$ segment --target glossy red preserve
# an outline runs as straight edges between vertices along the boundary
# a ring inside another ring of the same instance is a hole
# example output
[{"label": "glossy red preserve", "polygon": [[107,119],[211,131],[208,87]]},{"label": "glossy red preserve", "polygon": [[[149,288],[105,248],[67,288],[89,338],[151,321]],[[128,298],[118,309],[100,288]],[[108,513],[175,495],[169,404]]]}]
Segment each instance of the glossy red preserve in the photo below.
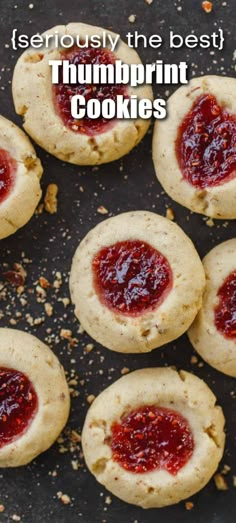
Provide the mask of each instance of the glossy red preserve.
[{"label": "glossy red preserve", "polygon": [[118,242],[108,247],[101,249],[93,259],[93,263],[94,285],[100,300],[111,309],[122,314],[135,315],[143,313],[147,309],[156,307],[164,300],[171,288],[172,284],[172,270],[166,258],[158,251],[146,243],[138,240],[130,240],[128,241]]},{"label": "glossy red preserve", "polygon": [[228,181],[236,175],[236,116],[227,112],[227,110],[219,105],[216,99],[213,95],[207,94],[197,98],[190,111],[184,119],[179,128],[176,143],[176,156],[184,178],[191,184],[197,188],[203,189],[207,187],[213,187]]},{"label": "glossy red preserve", "polygon": [[[116,100],[118,94],[128,98],[126,86],[117,84],[63,84],[62,79],[62,72],[59,84],[53,86],[54,96],[54,101],[57,112],[64,122],[65,126],[69,127],[72,131],[92,136],[106,131],[114,125],[114,120],[108,120],[101,117],[97,119],[91,119],[86,116],[82,119],[75,120],[71,114],[71,97],[75,95],[84,95],[86,102],[91,99],[99,99],[101,102],[106,99]],[[109,49],[95,49],[91,47],[82,49],[75,47],[68,51],[61,53],[61,58],[67,60],[71,63],[76,65],[81,64],[114,64],[116,59],[114,54]]]},{"label": "glossy red preserve", "polygon": [[217,295],[219,299],[218,304],[215,309],[215,324],[217,328],[225,337],[230,338],[236,338],[236,271],[233,271],[226,279],[222,285],[219,289]]},{"label": "glossy red preserve", "polygon": [[0,148],[0,203],[4,201],[8,196],[12,189],[14,184],[17,167],[17,163],[11,156],[8,151]]},{"label": "glossy red preserve", "polygon": [[24,374],[16,370],[7,368],[0,367],[0,448],[12,442],[23,434],[36,414],[38,403],[37,395],[32,384]]},{"label": "glossy red preserve", "polygon": [[131,412],[122,419],[120,423],[114,423],[112,427],[111,449],[113,454],[113,460],[117,461],[123,468],[131,472],[138,473],[143,473],[158,469],[164,469],[175,476],[181,468],[189,461],[194,449],[194,439],[187,420],[178,412],[166,408],[153,406],[144,406]]}]

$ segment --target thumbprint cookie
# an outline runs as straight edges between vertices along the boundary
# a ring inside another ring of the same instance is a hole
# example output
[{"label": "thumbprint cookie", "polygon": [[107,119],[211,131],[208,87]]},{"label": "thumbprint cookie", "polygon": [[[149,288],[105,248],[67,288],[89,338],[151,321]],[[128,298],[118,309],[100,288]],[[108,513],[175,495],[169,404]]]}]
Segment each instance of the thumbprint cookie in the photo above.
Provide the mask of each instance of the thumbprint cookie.
[{"label": "thumbprint cookie", "polygon": [[164,120],[155,124],[153,140],[153,159],[157,177],[169,196],[182,205],[193,211],[213,218],[224,219],[236,219],[236,100],[235,96],[236,84],[236,78],[213,76],[204,76],[192,79],[188,85],[180,87],[170,98],[168,102],[168,117]]},{"label": "thumbprint cookie", "polygon": [[216,470],[223,454],[225,440],[223,411],[216,403],[216,399],[213,393],[201,379],[185,371],[177,371],[170,368],[152,368],[135,371],[123,377],[104,390],[94,401],[87,414],[82,434],[82,443],[85,460],[88,467],[97,480],[116,496],[126,502],[146,508],[154,508],[175,504],[201,490],[208,482]]},{"label": "thumbprint cookie", "polygon": [[188,332],[190,340],[196,350],[208,364],[220,371],[232,377],[236,377],[236,237],[220,244],[214,248],[207,254],[203,260],[203,264],[206,274],[206,287],[203,299],[202,307]]},{"label": "thumbprint cookie", "polygon": [[55,441],[64,427],[69,414],[70,402],[69,392],[63,369],[57,358],[49,348],[35,337],[27,333],[15,329],[0,328],[0,467],[16,467],[28,464],[37,456],[49,448]]},{"label": "thumbprint cookie", "polygon": [[[92,39],[95,34],[101,37],[106,32],[103,28],[77,23],[71,23],[66,26],[55,27],[46,32],[41,36],[53,35],[66,36],[76,38],[77,34],[85,42],[89,41],[88,45],[83,47],[74,46],[68,49],[52,47],[26,50],[19,59],[16,65],[13,78],[13,96],[16,112],[23,117],[25,130],[44,149],[61,160],[80,165],[92,165],[106,163],[117,159],[128,153],[142,138],[148,129],[151,120],[140,119],[106,119],[100,115],[96,119],[90,118],[87,114],[81,119],[75,119],[71,112],[71,99],[75,94],[84,96],[87,104],[90,100],[97,100],[101,102],[107,99],[115,101],[120,94],[125,99],[135,95],[140,99],[144,98],[152,100],[152,90],[150,86],[142,85],[135,87],[124,84],[88,84],[79,82],[79,74],[76,83],[64,83],[61,68],[59,74],[58,83],[52,85],[52,72],[48,61],[55,60],[66,61],[77,66],[81,64],[97,64],[114,66],[117,59],[128,65],[135,64],[142,64],[136,51],[120,40],[113,52],[109,46],[96,48],[92,47]],[[113,39],[119,35],[106,31]]]},{"label": "thumbprint cookie", "polygon": [[148,352],[175,339],[186,331],[192,322],[201,306],[205,280],[204,271],[199,257],[191,241],[179,226],[163,217],[147,211],[135,211],[122,214],[105,220],[88,233],[77,249],[73,259],[70,280],[71,299],[75,306],[75,314],[88,334],[107,348],[120,352]]},{"label": "thumbprint cookie", "polygon": [[41,197],[40,179],[43,171],[40,160],[37,157],[34,149],[25,133],[14,124],[2,116],[0,116],[0,240],[12,234],[29,221],[33,214]]}]

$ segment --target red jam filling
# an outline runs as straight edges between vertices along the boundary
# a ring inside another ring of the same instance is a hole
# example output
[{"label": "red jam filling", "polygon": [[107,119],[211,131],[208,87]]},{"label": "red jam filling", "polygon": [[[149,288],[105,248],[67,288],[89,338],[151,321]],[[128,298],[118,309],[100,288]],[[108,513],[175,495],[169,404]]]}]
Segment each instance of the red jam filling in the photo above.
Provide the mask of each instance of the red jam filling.
[{"label": "red jam filling", "polygon": [[17,168],[17,163],[6,150],[0,148],[0,203],[4,201],[9,195],[12,189],[15,180],[15,176]]},{"label": "red jam filling", "polygon": [[159,252],[146,243],[138,240],[131,240],[117,243],[108,247],[101,249],[94,258],[92,262],[95,288],[101,301],[111,309],[122,314],[135,315],[143,313],[147,309],[156,307],[162,302],[170,290],[172,285],[172,270],[166,258]]},{"label": "red jam filling", "polygon": [[224,108],[220,107],[215,97],[209,94],[200,96],[195,102],[179,128],[176,143],[176,157],[184,178],[191,184],[196,187],[201,189],[216,186],[225,182],[235,176],[236,172],[236,116],[228,113]]},{"label": "red jam filling", "polygon": [[11,443],[25,432],[36,413],[38,402],[36,393],[32,384],[24,374],[16,370],[7,368],[0,367],[0,448],[7,444]]},{"label": "red jam filling", "polygon": [[[71,114],[71,97],[75,95],[81,95],[85,97],[86,102],[91,99],[97,99],[101,102],[106,99],[116,100],[118,95],[122,95],[127,98],[127,90],[125,86],[117,84],[63,84],[62,79],[62,71],[59,85],[55,85],[53,89],[54,93],[54,102],[57,111],[63,121],[65,126],[69,127],[73,131],[92,136],[98,134],[105,132],[113,126],[114,120],[108,120],[102,117],[95,119],[90,119],[87,115],[82,119],[75,120]],[[75,47],[68,51],[61,53],[61,58],[67,60],[71,63],[76,65],[83,64],[106,64],[114,64],[116,59],[114,54],[109,49],[95,49],[90,47],[82,49]]]},{"label": "red jam filling", "polygon": [[166,408],[151,406],[146,406],[131,412],[122,419],[120,423],[114,423],[112,427],[112,432],[111,447],[113,455],[113,459],[117,462],[125,469],[131,472],[139,473],[143,473],[158,469],[164,469],[175,476],[181,468],[186,464],[192,455],[194,447],[194,443],[193,436],[187,421],[180,413]]},{"label": "red jam filling", "polygon": [[215,324],[217,328],[225,337],[230,338],[236,338],[236,271],[233,271],[226,279],[223,284],[219,289],[217,295],[219,298],[218,304],[215,309]]}]

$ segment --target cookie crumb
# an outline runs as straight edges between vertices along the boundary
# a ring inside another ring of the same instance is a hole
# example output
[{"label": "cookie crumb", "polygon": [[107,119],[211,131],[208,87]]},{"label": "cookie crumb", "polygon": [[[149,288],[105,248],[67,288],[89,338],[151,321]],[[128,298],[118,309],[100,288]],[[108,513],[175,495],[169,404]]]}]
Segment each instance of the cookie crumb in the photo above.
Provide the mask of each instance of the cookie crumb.
[{"label": "cookie crumb", "polygon": [[112,500],[110,496],[106,496],[105,501],[106,504],[109,505],[112,503]]},{"label": "cookie crumb", "polygon": [[71,499],[67,494],[63,494],[63,493],[59,491],[58,493],[57,491],[57,496],[60,501],[65,505],[67,505],[71,503]]},{"label": "cookie crumb", "polygon": [[124,375],[130,372],[130,369],[127,367],[123,367],[121,370],[121,374]]},{"label": "cookie crumb", "polygon": [[175,217],[174,212],[172,208],[168,207],[166,210],[166,218],[172,221],[176,218]]},{"label": "cookie crumb", "polygon": [[17,522],[21,521],[21,517],[19,515],[15,514],[13,514],[12,519],[12,520]]},{"label": "cookie crumb", "polygon": [[209,227],[213,227],[215,224],[212,218],[210,218],[206,220],[206,225]]},{"label": "cookie crumb", "polygon": [[136,15],[135,14],[131,14],[128,18],[128,20],[130,23],[134,23],[136,19]]},{"label": "cookie crumb", "polygon": [[190,511],[191,510],[194,508],[194,503],[189,501],[187,501],[186,500],[185,505],[186,510]]},{"label": "cookie crumb", "polygon": [[197,356],[193,355],[190,360],[190,363],[193,364],[197,364],[198,362],[198,360]]},{"label": "cookie crumb", "polygon": [[203,1],[202,4],[202,8],[207,14],[212,12],[213,7],[213,3],[210,1]]},{"label": "cookie crumb", "polygon": [[92,404],[95,399],[95,396],[92,394],[91,394],[87,396],[87,402],[90,404]]},{"label": "cookie crumb", "polygon": [[53,314],[53,306],[49,303],[45,303],[44,305],[45,311],[47,315],[47,316],[51,317]]},{"label": "cookie crumb", "polygon": [[58,199],[57,201],[58,187],[56,184],[52,183],[53,184],[49,184],[47,188],[44,200],[45,205],[45,209],[48,213],[53,214],[55,214],[57,211]]},{"label": "cookie crumb", "polygon": [[234,474],[233,479],[233,486],[236,487],[236,477]]},{"label": "cookie crumb", "polygon": [[228,490],[228,486],[225,479],[222,475],[223,474],[218,473],[214,475],[214,480],[216,488],[220,491],[224,491]]},{"label": "cookie crumb", "polygon": [[108,209],[103,206],[99,206],[97,209],[97,211],[98,213],[103,215],[108,214],[109,210],[108,212]]},{"label": "cookie crumb", "polygon": [[88,352],[88,353],[92,351],[94,348],[94,344],[90,343],[88,343],[85,347],[86,352]]},{"label": "cookie crumb", "polygon": [[5,506],[2,504],[0,504],[0,513],[4,512],[5,510]]},{"label": "cookie crumb", "polygon": [[145,2],[149,5],[151,5],[153,2],[153,0],[145,0]]}]

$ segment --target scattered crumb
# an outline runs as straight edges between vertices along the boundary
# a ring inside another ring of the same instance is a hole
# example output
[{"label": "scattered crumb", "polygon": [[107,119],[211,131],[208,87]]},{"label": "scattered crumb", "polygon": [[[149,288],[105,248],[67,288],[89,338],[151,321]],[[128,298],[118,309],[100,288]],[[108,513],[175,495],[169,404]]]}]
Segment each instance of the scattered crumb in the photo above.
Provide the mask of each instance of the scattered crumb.
[{"label": "scattered crumb", "polygon": [[13,514],[12,519],[12,520],[17,522],[21,521],[21,517],[19,515],[15,514]]},{"label": "scattered crumb", "polygon": [[190,511],[191,510],[194,508],[194,503],[189,501],[187,501],[186,500],[185,505],[186,510]]},{"label": "scattered crumb", "polygon": [[221,469],[221,474],[226,475],[231,471],[231,467],[226,464],[224,464],[222,470]]},{"label": "scattered crumb", "polygon": [[153,2],[153,0],[145,0],[145,2],[149,5],[151,5]]},{"label": "scattered crumb", "polygon": [[44,305],[45,311],[47,315],[47,316],[51,317],[53,314],[53,306],[49,303],[45,303]]},{"label": "scattered crumb", "polygon": [[132,14],[128,17],[128,19],[130,23],[134,23],[136,19],[136,15]]},{"label": "scattered crumb", "polygon": [[106,496],[105,501],[106,504],[109,505],[112,503],[112,500],[110,496]]},{"label": "scattered crumb", "polygon": [[234,474],[233,479],[233,486],[236,487],[236,477]]},{"label": "scattered crumb", "polygon": [[197,364],[198,362],[198,360],[197,356],[193,355],[190,360],[190,363],[193,364]]},{"label": "scattered crumb", "polygon": [[130,369],[127,367],[123,367],[121,370],[121,374],[124,375],[130,372]]},{"label": "scattered crumb", "polygon": [[94,348],[94,344],[90,343],[88,343],[85,347],[86,352],[88,352],[88,353],[92,351]]},{"label": "scattered crumb", "polygon": [[57,212],[57,208],[58,200],[57,202],[58,187],[56,184],[52,183],[53,184],[49,184],[47,188],[45,197],[44,199],[45,209],[48,213],[53,214]]},{"label": "scattered crumb", "polygon": [[61,329],[60,333],[60,337],[64,339],[69,339],[69,341],[72,337],[72,331],[69,329]]},{"label": "scattered crumb", "polygon": [[60,501],[65,505],[67,505],[71,503],[71,499],[67,494],[63,494],[63,493],[59,491],[58,493],[57,491],[57,496]]},{"label": "scattered crumb", "polygon": [[92,394],[91,394],[87,396],[87,402],[90,404],[92,404],[95,399],[95,396]]},{"label": "scattered crumb", "polygon": [[0,504],[0,513],[4,512],[5,510],[5,506],[2,504]]},{"label": "scattered crumb", "polygon": [[203,9],[207,14],[211,12],[213,8],[213,3],[210,1],[203,1],[202,3],[202,7]]},{"label": "scattered crumb", "polygon": [[97,209],[97,211],[98,213],[103,215],[108,214],[109,210],[108,212],[108,209],[103,206],[99,206]]},{"label": "scattered crumb", "polygon": [[175,217],[174,212],[172,208],[168,207],[166,210],[166,218],[172,221],[176,218]]},{"label": "scattered crumb", "polygon": [[213,227],[215,224],[212,218],[210,218],[206,220],[206,225],[209,227]]},{"label": "scattered crumb", "polygon": [[214,475],[214,480],[217,490],[222,491],[228,490],[228,486],[224,477],[222,474],[218,473]]}]

